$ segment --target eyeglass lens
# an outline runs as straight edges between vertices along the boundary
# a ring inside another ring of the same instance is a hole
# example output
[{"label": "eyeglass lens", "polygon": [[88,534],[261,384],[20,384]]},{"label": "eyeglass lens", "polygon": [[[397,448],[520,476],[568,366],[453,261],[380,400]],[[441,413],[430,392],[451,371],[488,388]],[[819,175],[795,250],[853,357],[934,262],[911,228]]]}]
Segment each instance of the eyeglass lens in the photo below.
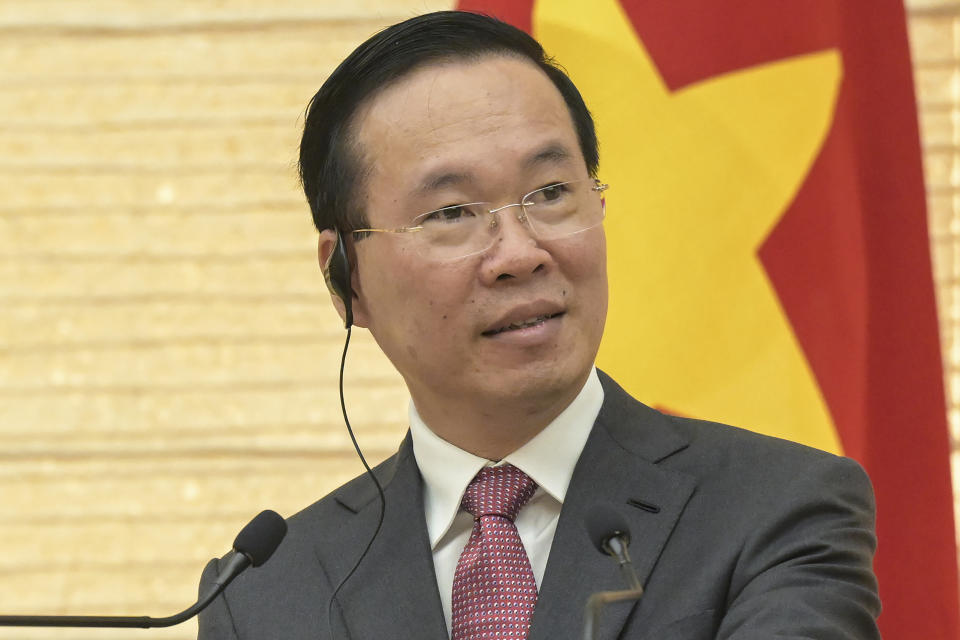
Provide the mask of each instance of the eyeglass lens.
[{"label": "eyeglass lens", "polygon": [[517,207],[516,216],[521,217],[521,208],[533,235],[539,239],[548,240],[575,234],[601,224],[604,216],[604,208],[601,201],[601,189],[595,180],[589,179],[555,184],[528,193],[519,204],[503,206],[491,214],[489,203],[473,203],[448,207],[421,215],[413,222],[423,230],[413,236],[434,259],[442,260],[463,257],[484,251],[493,245],[498,231],[500,215],[510,215],[510,208]]}]

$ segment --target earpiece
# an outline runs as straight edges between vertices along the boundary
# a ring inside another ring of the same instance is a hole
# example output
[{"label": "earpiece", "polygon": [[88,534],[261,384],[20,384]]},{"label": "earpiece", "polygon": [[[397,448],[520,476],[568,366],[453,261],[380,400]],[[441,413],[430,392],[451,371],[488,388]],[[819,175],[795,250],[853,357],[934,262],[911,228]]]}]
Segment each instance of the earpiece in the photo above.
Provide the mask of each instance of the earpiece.
[{"label": "earpiece", "polygon": [[345,327],[349,329],[353,325],[352,304],[351,271],[345,242],[343,235],[339,229],[335,229],[337,235],[335,244],[323,268],[324,279],[330,292],[341,300],[345,309]]}]

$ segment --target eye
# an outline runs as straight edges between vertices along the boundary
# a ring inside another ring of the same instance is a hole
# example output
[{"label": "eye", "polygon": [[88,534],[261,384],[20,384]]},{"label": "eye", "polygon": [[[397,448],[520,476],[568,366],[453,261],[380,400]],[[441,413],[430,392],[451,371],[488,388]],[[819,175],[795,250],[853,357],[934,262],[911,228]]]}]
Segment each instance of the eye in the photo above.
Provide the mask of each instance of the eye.
[{"label": "eye", "polygon": [[529,194],[525,200],[524,205],[529,205],[553,203],[564,199],[570,195],[571,191],[571,183],[567,182],[560,182],[543,187]]},{"label": "eye", "polygon": [[476,204],[463,204],[444,207],[422,215],[418,220],[419,224],[423,225],[442,224],[450,224],[462,222],[479,216],[479,211]]},{"label": "eye", "polygon": [[568,190],[566,183],[560,183],[558,184],[552,185],[539,189],[543,199],[548,201],[557,199],[563,197]]}]

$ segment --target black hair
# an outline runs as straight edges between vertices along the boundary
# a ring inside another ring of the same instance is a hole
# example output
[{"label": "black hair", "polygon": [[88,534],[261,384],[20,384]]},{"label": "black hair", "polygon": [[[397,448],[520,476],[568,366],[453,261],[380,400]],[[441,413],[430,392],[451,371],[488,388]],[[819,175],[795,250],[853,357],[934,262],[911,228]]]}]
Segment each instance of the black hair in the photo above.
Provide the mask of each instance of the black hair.
[{"label": "black hair", "polygon": [[356,204],[364,167],[350,136],[352,120],[360,107],[386,88],[424,64],[458,59],[475,60],[490,54],[512,56],[532,61],[545,73],[563,97],[572,118],[589,174],[595,177],[598,166],[598,145],[593,120],[578,90],[562,68],[545,53],[541,45],[524,31],[491,17],[471,12],[441,11],[415,17],[382,30],[355,49],[329,76],[307,106],[299,159],[300,180],[317,230],[336,228],[345,231],[367,226],[363,209]]}]

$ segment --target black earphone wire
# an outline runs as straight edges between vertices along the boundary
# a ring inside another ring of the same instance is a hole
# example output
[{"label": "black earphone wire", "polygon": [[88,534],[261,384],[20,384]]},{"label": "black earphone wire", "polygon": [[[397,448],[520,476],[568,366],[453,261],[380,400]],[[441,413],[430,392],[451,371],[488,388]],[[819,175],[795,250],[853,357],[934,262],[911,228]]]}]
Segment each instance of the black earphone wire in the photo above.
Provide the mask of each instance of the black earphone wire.
[{"label": "black earphone wire", "polygon": [[357,570],[368,553],[379,534],[384,520],[386,502],[383,488],[379,481],[364,457],[348,418],[344,398],[344,378],[345,362],[352,331],[352,326],[348,325],[346,337],[341,360],[339,379],[339,393],[342,412],[348,433],[358,456],[366,471],[376,487],[380,502],[380,510],[376,528],[372,536],[355,564],[334,590],[329,600],[327,613],[328,623],[328,629],[331,640],[334,638],[332,620],[332,613],[333,605],[341,589]]}]

